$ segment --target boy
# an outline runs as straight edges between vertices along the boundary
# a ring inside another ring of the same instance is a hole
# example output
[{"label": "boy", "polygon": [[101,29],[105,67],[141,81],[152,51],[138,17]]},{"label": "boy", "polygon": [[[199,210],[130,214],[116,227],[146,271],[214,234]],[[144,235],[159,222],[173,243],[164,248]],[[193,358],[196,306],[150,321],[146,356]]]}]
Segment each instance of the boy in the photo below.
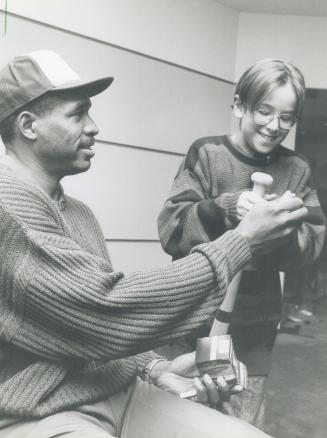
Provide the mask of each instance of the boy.
[{"label": "boy", "polygon": [[[243,392],[235,402],[234,414],[259,427],[263,427],[264,401],[264,388],[270,365],[272,350],[276,337],[281,314],[281,290],[278,272],[311,263],[318,257],[322,246],[325,230],[324,217],[311,181],[309,165],[304,158],[280,145],[300,116],[305,94],[305,84],[301,72],[292,65],[279,60],[265,59],[255,64],[244,73],[237,84],[234,99],[234,114],[239,120],[239,129],[231,135],[205,137],[193,143],[179,169],[170,194],[158,219],[159,233],[164,250],[176,259],[186,256],[194,245],[213,240],[238,223],[256,203],[263,201],[251,191],[251,174],[257,171],[264,172],[273,177],[272,193],[280,197],[287,189],[301,196],[311,215],[285,242],[283,248],[257,260],[255,270],[243,272],[242,278],[232,318],[231,333],[236,353],[239,359],[247,365],[249,376],[249,390]],[[267,195],[267,201],[275,196]]]}]

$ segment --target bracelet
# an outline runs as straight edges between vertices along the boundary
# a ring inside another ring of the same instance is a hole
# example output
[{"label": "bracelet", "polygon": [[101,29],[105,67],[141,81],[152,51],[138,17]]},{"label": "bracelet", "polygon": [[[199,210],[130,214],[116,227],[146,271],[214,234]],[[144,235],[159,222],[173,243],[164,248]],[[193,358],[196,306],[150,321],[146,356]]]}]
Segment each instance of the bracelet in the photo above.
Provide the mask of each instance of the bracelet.
[{"label": "bracelet", "polygon": [[168,359],[162,358],[154,358],[156,359],[152,359],[144,368],[142,372],[142,378],[145,382],[150,383],[151,383],[150,373],[156,364],[161,361],[165,361]]}]

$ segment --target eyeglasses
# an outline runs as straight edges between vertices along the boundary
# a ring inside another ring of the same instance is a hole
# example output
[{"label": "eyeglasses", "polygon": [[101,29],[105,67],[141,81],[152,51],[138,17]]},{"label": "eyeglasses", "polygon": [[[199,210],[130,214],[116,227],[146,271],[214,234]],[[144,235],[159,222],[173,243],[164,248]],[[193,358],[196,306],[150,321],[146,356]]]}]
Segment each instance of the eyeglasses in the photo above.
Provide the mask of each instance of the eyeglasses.
[{"label": "eyeglasses", "polygon": [[289,130],[293,127],[297,120],[296,116],[292,114],[286,113],[275,113],[266,108],[260,108],[260,107],[253,110],[254,123],[264,126],[268,124],[276,117],[279,119],[279,125],[281,129]]}]

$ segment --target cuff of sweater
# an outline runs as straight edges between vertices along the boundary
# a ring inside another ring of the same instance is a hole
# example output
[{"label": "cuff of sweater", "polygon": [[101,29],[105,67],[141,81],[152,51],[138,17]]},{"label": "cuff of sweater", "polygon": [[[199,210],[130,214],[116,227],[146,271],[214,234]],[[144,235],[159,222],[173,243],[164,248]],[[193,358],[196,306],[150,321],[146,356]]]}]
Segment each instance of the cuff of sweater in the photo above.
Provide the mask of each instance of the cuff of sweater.
[{"label": "cuff of sweater", "polygon": [[252,257],[250,248],[246,240],[235,230],[227,231],[223,236],[208,244],[202,244],[194,248],[191,252],[201,252],[208,258],[214,268],[217,275],[218,281],[221,279],[221,272],[224,264],[226,263],[227,267],[228,281],[230,281],[234,276],[239,271],[251,261]]},{"label": "cuff of sweater", "polygon": [[141,377],[144,369],[153,359],[162,359],[166,360],[166,358],[160,355],[153,351],[147,351],[149,352],[142,353],[135,356],[132,358],[135,360],[137,367],[137,375]]},{"label": "cuff of sweater", "polygon": [[239,222],[238,218],[237,217],[237,205],[240,194],[244,192],[243,191],[239,191],[228,195],[225,200],[226,204],[227,218],[234,224]]}]

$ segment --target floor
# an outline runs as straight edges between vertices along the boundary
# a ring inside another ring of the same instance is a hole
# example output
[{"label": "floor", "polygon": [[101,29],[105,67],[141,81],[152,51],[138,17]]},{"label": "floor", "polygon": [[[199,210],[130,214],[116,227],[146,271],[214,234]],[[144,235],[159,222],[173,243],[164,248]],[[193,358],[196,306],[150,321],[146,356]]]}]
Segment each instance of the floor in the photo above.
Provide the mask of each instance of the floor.
[{"label": "floor", "polygon": [[327,414],[326,410],[327,400],[327,299],[315,306],[315,317],[310,324],[303,325],[298,335],[280,334],[275,348],[272,372],[269,378],[266,425],[266,431],[276,438],[327,438]]}]

